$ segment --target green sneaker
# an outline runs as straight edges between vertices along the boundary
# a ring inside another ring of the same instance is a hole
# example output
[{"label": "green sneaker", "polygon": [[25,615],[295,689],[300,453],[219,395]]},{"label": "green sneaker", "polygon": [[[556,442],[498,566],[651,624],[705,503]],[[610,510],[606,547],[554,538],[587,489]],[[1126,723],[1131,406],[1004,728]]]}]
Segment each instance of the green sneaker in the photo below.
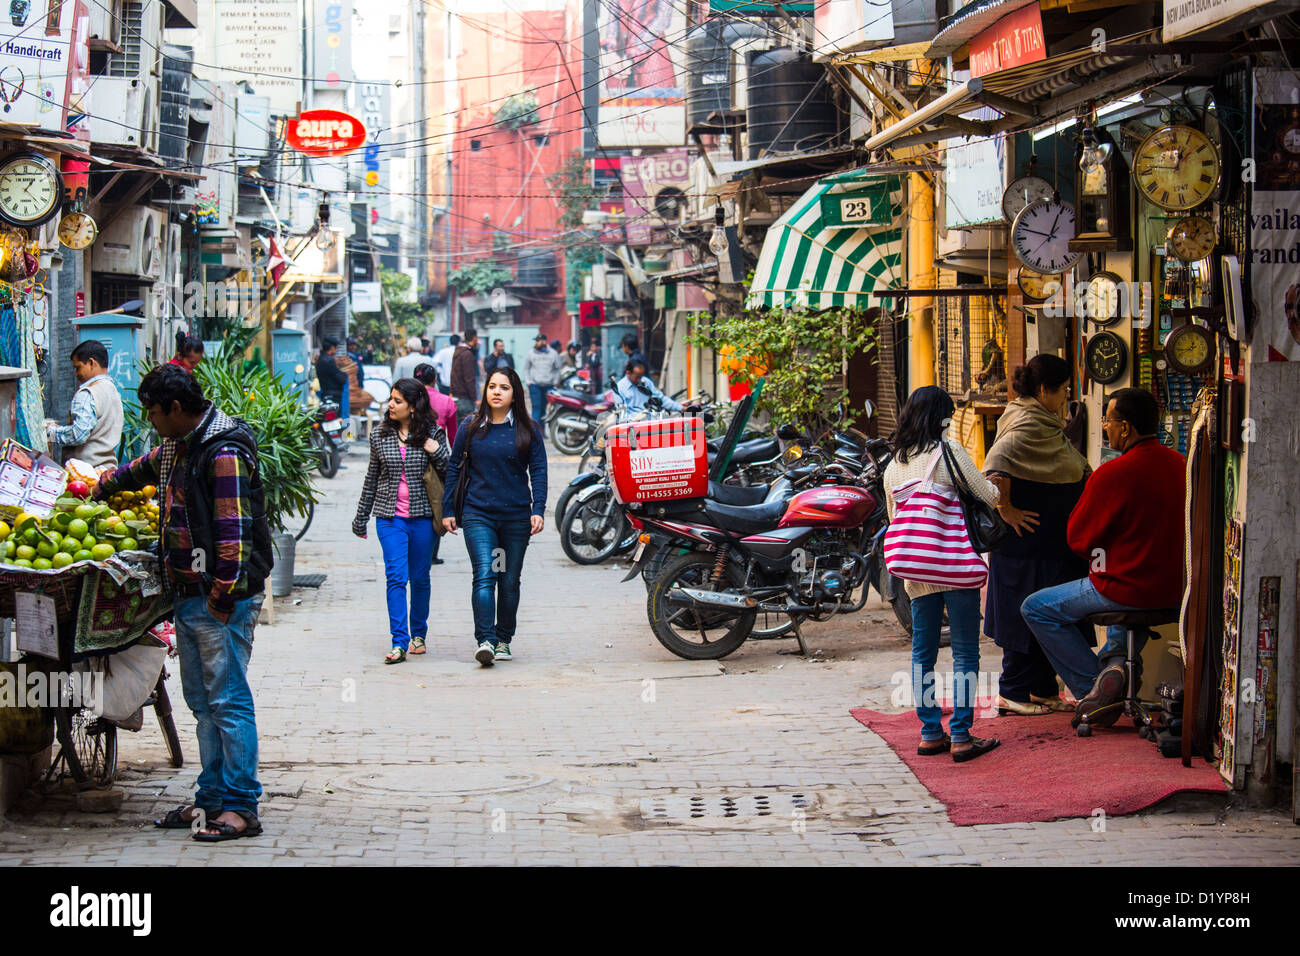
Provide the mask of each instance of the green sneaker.
[{"label": "green sneaker", "polygon": [[495,650],[494,660],[499,661],[508,661],[513,660],[509,643],[498,643]]}]

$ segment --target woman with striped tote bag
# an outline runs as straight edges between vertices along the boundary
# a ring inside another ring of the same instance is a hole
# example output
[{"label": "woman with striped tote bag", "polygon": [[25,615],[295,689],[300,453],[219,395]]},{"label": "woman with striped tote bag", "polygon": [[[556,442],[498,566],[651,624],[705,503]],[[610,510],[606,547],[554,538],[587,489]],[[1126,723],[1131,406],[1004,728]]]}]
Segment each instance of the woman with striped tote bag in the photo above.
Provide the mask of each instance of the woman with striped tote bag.
[{"label": "woman with striped tote bag", "polygon": [[[972,547],[959,496],[944,456],[944,443],[971,491],[993,506],[998,501],[998,488],[982,475],[963,447],[944,437],[956,406],[946,391],[928,385],[913,392],[901,412],[894,438],[894,457],[883,476],[890,522],[884,541],[885,564],[890,573],[904,580],[911,603],[913,625],[912,684],[917,713],[923,727],[918,755],[950,753],[955,762],[967,762],[997,747],[1000,741],[971,737],[979,662],[980,590],[987,577],[987,564]],[[935,672],[944,607],[949,617],[953,663],[953,713],[945,736]]]}]

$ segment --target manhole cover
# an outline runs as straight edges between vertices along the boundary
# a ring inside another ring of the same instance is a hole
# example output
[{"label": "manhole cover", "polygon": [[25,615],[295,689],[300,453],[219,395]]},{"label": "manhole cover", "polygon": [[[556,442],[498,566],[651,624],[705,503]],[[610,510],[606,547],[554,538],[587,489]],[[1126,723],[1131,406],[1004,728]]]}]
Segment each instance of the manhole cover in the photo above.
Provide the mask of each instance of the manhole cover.
[{"label": "manhole cover", "polygon": [[495,767],[478,763],[452,763],[448,764],[434,764],[390,765],[364,773],[356,774],[333,786],[339,789],[377,794],[406,793],[418,793],[429,797],[452,796],[522,790],[549,783],[552,778],[503,767]]},{"label": "manhole cover", "polygon": [[804,819],[815,811],[820,803],[817,793],[808,791],[774,792],[759,792],[685,793],[644,798],[640,803],[641,818],[648,824],[654,824],[720,827],[747,825],[782,826]]},{"label": "manhole cover", "polygon": [[309,573],[311,574],[295,575],[293,579],[293,587],[300,588],[318,588],[322,587],[327,577],[325,573]]}]

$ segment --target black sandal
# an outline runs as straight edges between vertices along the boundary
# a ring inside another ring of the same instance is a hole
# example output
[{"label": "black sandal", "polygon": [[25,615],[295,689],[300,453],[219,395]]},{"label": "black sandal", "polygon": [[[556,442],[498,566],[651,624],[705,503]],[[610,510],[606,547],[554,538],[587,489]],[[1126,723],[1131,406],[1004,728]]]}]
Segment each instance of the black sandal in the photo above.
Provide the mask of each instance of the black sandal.
[{"label": "black sandal", "polygon": [[941,739],[933,741],[924,741],[917,747],[917,754],[923,756],[931,756],[949,752],[951,745],[951,739],[946,733]]},{"label": "black sandal", "polygon": [[167,812],[163,818],[154,820],[154,826],[158,828],[171,829],[191,829],[193,822],[197,817],[197,813],[186,821],[184,814],[188,812],[193,813],[199,809],[194,805],[184,805]]},{"label": "black sandal", "polygon": [[997,738],[985,739],[972,737],[969,741],[971,745],[968,749],[952,752],[952,759],[956,762],[968,762],[996,748],[1001,744]]},{"label": "black sandal", "polygon": [[[193,839],[200,842],[223,842],[243,838],[260,836],[263,832],[263,828],[256,816],[239,811],[233,811],[245,820],[245,827],[241,830],[228,823],[211,822],[203,829],[194,834]],[[208,833],[204,830],[215,830],[217,833]]]}]

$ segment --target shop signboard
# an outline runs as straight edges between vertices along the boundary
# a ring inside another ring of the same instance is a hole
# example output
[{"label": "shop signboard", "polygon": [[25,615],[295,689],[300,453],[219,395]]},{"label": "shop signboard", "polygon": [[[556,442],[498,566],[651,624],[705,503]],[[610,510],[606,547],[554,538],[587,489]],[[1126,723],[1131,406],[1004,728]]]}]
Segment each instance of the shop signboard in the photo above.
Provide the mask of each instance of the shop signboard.
[{"label": "shop signboard", "polygon": [[85,9],[78,4],[63,2],[38,3],[31,0],[13,0],[9,6],[9,15],[0,27],[0,119],[10,124],[24,124],[62,133],[66,130],[70,73],[76,73],[78,61],[84,63],[86,53],[78,57],[74,48],[78,22],[83,26],[80,42],[85,48]]},{"label": "shop signboard", "polygon": [[309,32],[312,37],[313,83],[316,90],[340,89],[353,79],[351,56],[351,23],[353,6],[351,0],[319,0],[314,5],[313,22],[309,23]]},{"label": "shop signboard", "polygon": [[392,189],[391,178],[391,160],[392,150],[386,147],[391,137],[391,88],[387,83],[367,82],[356,86],[358,100],[356,107],[366,128],[361,175],[362,193],[370,207],[372,225],[379,219],[387,219],[390,206],[389,193]]},{"label": "shop signboard", "polygon": [[381,311],[382,307],[381,296],[381,284],[377,282],[352,282],[351,287],[351,297],[352,309],[354,313],[373,313]]},{"label": "shop signboard", "polygon": [[203,25],[203,33],[208,37],[210,53],[205,59],[219,70],[229,70],[234,75],[255,78],[256,94],[268,97],[271,113],[278,115],[292,115],[302,98],[300,75],[303,61],[303,30],[298,0],[213,0],[212,19]]},{"label": "shop signboard", "polygon": [[[957,229],[999,222],[1004,218],[1001,201],[1004,185],[1005,137],[986,137],[948,145],[945,156],[943,178],[944,204],[944,221],[947,229]],[[995,109],[985,107],[963,114],[964,119],[993,119],[1001,116]],[[963,84],[971,77],[967,71],[953,71],[954,84]]]},{"label": "shop signboard", "polygon": [[653,229],[678,222],[690,187],[690,157],[687,149],[674,149],[655,154],[622,158],[621,175],[624,187],[624,207],[627,242],[634,245],[643,245],[651,242]]},{"label": "shop signboard", "polygon": [[670,0],[615,0],[609,4],[588,0],[584,8],[589,42],[586,51],[587,76],[584,83],[596,102],[587,101],[587,109],[596,113],[595,143],[588,139],[586,147],[668,147],[684,145],[686,130],[685,95],[685,44],[680,41],[686,31],[685,7]]},{"label": "shop signboard", "polygon": [[1167,42],[1202,32],[1209,28],[1239,15],[1266,5],[1272,0],[1163,0],[1163,41]]},{"label": "shop signboard", "polygon": [[359,119],[347,113],[329,109],[305,110],[289,124],[287,138],[290,147],[305,154],[315,156],[339,156],[352,152],[361,146],[366,138],[366,128]]},{"label": "shop signboard", "polygon": [[1256,70],[1255,75],[1255,151],[1259,159],[1255,174],[1252,206],[1249,217],[1253,258],[1250,273],[1256,320],[1250,337],[1252,363],[1286,360],[1300,362],[1300,105],[1300,80],[1289,70]]},{"label": "shop signboard", "polygon": [[[709,0],[709,9],[711,14],[721,14],[753,16],[779,16],[778,3],[772,2],[752,2],[752,0]],[[796,2],[794,3],[780,3],[779,6],[787,13],[793,15],[808,15],[813,14],[817,5],[811,2]]]},{"label": "shop signboard", "polygon": [[890,187],[887,180],[883,179],[876,183],[842,192],[826,192],[820,198],[822,229],[862,228],[868,226],[890,225],[892,221],[892,212],[889,193]]},{"label": "shop signboard", "polygon": [[970,40],[970,73],[973,78],[1024,64],[1046,59],[1045,41],[1040,6],[1035,3],[1021,8],[1003,17]]}]

